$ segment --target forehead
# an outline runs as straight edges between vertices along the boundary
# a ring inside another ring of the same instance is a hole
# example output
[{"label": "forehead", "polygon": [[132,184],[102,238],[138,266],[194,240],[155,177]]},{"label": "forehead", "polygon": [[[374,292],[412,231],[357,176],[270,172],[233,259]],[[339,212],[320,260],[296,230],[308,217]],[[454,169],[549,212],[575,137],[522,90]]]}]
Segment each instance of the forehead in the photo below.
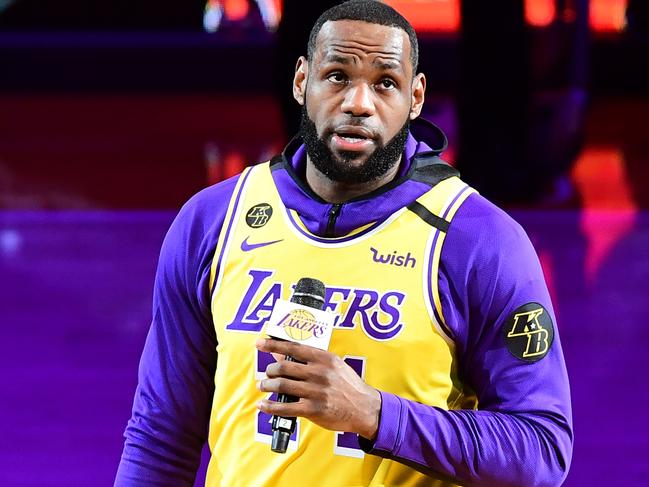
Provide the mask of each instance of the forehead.
[{"label": "forehead", "polygon": [[408,35],[401,28],[353,20],[340,20],[338,21],[329,21],[324,24],[317,36],[314,57],[315,63],[326,62],[331,56],[349,56],[358,61],[368,59],[372,61],[377,58],[388,61],[398,62],[405,71],[410,64],[410,43]]}]

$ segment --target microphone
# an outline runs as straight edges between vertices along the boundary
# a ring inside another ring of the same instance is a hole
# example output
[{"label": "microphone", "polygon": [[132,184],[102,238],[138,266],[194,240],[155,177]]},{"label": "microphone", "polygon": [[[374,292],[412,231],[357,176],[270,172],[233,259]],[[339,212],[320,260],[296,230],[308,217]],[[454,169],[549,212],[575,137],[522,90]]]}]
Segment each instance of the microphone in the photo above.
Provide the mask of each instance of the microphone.
[{"label": "microphone", "polygon": [[[324,284],[319,280],[311,278],[302,278],[298,281],[290,301],[297,304],[321,310],[324,306],[325,288]],[[289,444],[289,440],[295,429],[296,425],[296,417],[284,417],[274,415],[272,418],[272,435],[271,450],[280,453],[285,453]],[[298,398],[282,393],[278,395],[278,402],[283,403],[296,402]],[[296,361],[292,356],[286,356],[284,360],[291,361]]]}]

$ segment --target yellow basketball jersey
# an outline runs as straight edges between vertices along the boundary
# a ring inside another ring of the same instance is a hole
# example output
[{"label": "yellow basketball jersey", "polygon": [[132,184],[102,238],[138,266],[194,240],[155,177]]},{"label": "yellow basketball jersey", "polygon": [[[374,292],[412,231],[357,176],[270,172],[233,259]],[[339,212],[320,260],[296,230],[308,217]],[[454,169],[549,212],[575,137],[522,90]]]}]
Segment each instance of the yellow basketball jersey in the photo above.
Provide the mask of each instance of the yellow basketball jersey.
[{"label": "yellow basketball jersey", "polygon": [[472,190],[455,176],[442,181],[417,200],[417,205],[439,222],[435,226],[411,209],[403,208],[385,220],[367,225],[341,238],[323,238],[310,234],[295,211],[286,209],[275,187],[268,162],[243,171],[231,199],[212,265],[212,313],[218,341],[218,360],[208,442],[212,451],[206,486],[382,486],[449,485],[395,461],[363,453],[354,434],[326,430],[301,417],[285,455],[270,451],[270,416],[256,410],[255,404],[266,395],[255,387],[273,357],[257,351],[254,346],[277,298],[290,299],[293,287],[302,276],[321,280],[327,287],[325,309],[337,316],[329,350],[345,359],[372,387],[418,402],[447,409],[457,408],[464,400],[462,387],[457,378],[454,346],[445,329],[437,286],[437,275],[445,227]]}]

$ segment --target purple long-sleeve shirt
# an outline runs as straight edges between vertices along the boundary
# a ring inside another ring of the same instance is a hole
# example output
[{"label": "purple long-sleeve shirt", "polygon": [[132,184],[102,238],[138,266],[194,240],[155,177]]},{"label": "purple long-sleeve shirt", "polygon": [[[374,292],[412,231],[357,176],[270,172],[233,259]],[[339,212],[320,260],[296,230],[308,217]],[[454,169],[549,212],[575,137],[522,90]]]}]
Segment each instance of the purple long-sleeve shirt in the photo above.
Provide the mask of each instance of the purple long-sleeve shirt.
[{"label": "purple long-sleeve shirt", "polygon": [[[440,260],[439,284],[443,314],[456,346],[461,376],[479,398],[479,410],[443,410],[383,392],[379,429],[375,441],[360,440],[366,452],[409,464],[417,469],[465,485],[508,486],[559,486],[568,471],[572,449],[572,423],[568,381],[554,314],[538,259],[524,231],[510,217],[476,193],[461,206],[449,227]],[[216,338],[210,308],[209,271],[228,203],[236,184],[237,176],[199,192],[180,210],[163,243],[154,287],[153,319],[142,356],[132,415],[125,432],[125,445],[115,485],[192,485],[207,432],[217,363]],[[413,126],[397,181],[367,197],[343,204],[334,229],[336,236],[385,217],[407,205],[430,189],[430,182],[414,176],[410,164],[417,157],[437,155],[445,146],[444,135],[433,127]],[[287,146],[283,164],[275,164],[272,176],[286,206],[299,212],[302,221],[313,233],[326,234],[331,206],[314,195],[303,181],[304,149],[298,143]],[[504,343],[503,326],[517,308],[528,303],[542,304],[554,324],[554,340],[545,358],[532,362],[515,357]]]}]

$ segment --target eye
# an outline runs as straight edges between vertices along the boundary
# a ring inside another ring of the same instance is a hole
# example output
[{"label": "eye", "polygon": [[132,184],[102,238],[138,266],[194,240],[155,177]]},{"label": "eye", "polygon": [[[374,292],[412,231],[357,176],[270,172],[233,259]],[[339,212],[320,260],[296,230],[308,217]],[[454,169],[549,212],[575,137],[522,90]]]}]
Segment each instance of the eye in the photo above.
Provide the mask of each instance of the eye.
[{"label": "eye", "polygon": [[344,74],[338,71],[328,74],[327,76],[327,80],[335,84],[341,84],[345,82],[346,78]]},{"label": "eye", "polygon": [[379,83],[379,87],[383,89],[389,89],[396,88],[396,84],[393,79],[387,78],[383,78]]}]

